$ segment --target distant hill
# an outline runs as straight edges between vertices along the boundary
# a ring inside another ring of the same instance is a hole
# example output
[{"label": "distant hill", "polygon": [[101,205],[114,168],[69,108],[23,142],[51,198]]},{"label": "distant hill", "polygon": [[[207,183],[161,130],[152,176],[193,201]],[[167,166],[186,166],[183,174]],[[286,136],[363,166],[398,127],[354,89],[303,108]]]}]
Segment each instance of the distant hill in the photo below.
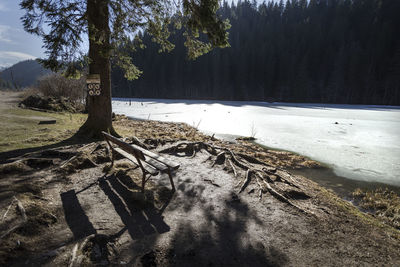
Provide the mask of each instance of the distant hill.
[{"label": "distant hill", "polygon": [[26,87],[32,86],[37,80],[40,77],[51,72],[51,71],[44,68],[35,60],[28,60],[22,61],[17,63],[12,66],[5,69],[0,72],[0,88],[15,89],[20,89]]}]

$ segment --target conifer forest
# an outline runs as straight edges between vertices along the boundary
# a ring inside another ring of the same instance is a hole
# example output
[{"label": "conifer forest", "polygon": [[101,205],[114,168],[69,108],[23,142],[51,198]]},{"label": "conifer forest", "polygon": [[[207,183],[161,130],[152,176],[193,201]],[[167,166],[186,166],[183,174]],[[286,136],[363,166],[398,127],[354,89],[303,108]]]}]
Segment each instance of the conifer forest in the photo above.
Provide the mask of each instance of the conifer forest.
[{"label": "conifer forest", "polygon": [[236,3],[224,2],[219,14],[230,21],[229,39],[230,47],[222,49],[215,49],[194,61],[188,59],[183,37],[179,30],[171,28],[170,40],[176,47],[169,53],[158,53],[159,47],[146,32],[138,32],[146,49],[137,48],[131,55],[135,64],[143,72],[139,79],[131,81],[126,80],[122,71],[115,66],[112,71],[112,88],[114,97],[134,97],[188,99],[204,99],[260,101],[307,102],[330,103],[396,105],[400,103],[400,0],[289,0],[287,1],[258,3],[247,1],[240,1]]}]

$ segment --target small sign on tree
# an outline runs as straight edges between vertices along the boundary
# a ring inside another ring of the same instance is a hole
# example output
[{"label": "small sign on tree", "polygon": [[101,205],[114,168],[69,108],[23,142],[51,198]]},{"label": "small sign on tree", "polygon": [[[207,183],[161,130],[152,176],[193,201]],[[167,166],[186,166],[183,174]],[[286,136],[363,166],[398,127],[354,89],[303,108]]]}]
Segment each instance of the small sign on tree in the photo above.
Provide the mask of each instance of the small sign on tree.
[{"label": "small sign on tree", "polygon": [[87,84],[88,94],[91,96],[99,96],[101,93],[100,78],[100,74],[89,74],[87,77]]}]

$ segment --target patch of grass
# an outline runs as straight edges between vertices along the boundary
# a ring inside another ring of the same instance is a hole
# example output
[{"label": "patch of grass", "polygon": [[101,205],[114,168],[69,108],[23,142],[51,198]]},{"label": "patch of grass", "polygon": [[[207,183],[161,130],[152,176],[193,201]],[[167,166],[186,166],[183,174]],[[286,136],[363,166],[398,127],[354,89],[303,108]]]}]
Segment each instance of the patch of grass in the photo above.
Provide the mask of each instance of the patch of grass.
[{"label": "patch of grass", "polygon": [[364,190],[358,188],[352,194],[355,200],[359,201],[360,207],[371,212],[383,220],[390,225],[400,230],[400,196],[394,192],[386,188],[380,188],[373,190],[364,191]]},{"label": "patch of grass", "polygon": [[353,204],[342,199],[338,196],[326,189],[320,186],[320,197],[326,201],[333,204],[337,209],[342,210],[345,214],[349,214],[357,217],[360,222],[374,226],[382,230],[390,236],[395,239],[400,240],[400,230],[395,228],[388,224],[383,220],[379,217],[375,217],[370,214],[361,211],[355,206]]},{"label": "patch of grass", "polygon": [[124,137],[128,137],[135,136],[140,139],[147,139],[174,140],[203,141],[207,141],[211,140],[211,137],[207,136],[191,126],[184,123],[178,123],[164,122],[154,121],[132,120],[123,115],[116,115],[116,119],[112,122],[115,129],[120,135]]},{"label": "patch of grass", "polygon": [[[0,152],[26,148],[37,147],[52,144],[72,137],[73,135],[85,121],[87,116],[86,114],[54,113],[41,112],[28,109],[23,109],[15,107],[9,109],[1,110],[0,117]],[[44,125],[38,125],[41,120],[57,120],[56,124]]]}]

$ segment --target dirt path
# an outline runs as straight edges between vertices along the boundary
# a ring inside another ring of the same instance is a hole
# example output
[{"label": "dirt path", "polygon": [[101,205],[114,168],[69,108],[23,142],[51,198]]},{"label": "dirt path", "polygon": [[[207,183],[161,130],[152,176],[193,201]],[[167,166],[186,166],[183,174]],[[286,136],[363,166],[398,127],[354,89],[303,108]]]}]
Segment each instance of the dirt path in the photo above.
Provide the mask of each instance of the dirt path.
[{"label": "dirt path", "polygon": [[[0,246],[4,263],[16,265],[75,266],[86,265],[171,266],[371,266],[398,265],[400,261],[400,245],[398,239],[391,238],[383,229],[363,222],[346,207],[341,207],[331,201],[331,194],[303,177],[293,177],[296,184],[310,198],[292,198],[293,202],[305,209],[306,214],[268,194],[264,194],[262,200],[258,197],[256,184],[252,183],[239,195],[238,179],[221,165],[212,166],[208,153],[200,150],[193,159],[184,154],[164,155],[181,164],[174,177],[177,191],[172,193],[167,175],[155,176],[146,187],[145,198],[139,190],[141,173],[123,160],[118,161],[114,170],[104,173],[104,167],[109,165],[103,145],[91,154],[98,167],[78,161],[60,172],[60,166],[76,152],[77,147],[69,147],[29,156],[41,159],[36,161],[26,161],[26,166],[36,170],[25,170],[23,174],[10,172],[0,180],[1,217],[10,202],[12,195],[16,195],[25,207],[30,224],[9,236]],[[11,209],[5,222],[19,217],[18,211]],[[51,155],[51,162],[44,160]]]},{"label": "dirt path", "polygon": [[0,91],[0,110],[6,109],[14,106],[14,107],[18,105],[18,103],[21,99],[21,94],[20,92],[16,92]]},{"label": "dirt path", "polygon": [[[0,111],[5,110],[7,110],[18,107],[19,102],[23,99],[23,94],[20,92],[16,92],[0,91]],[[19,118],[35,120],[48,120],[49,118],[50,117],[38,116],[20,116],[13,114],[8,114],[4,112],[3,112],[2,116],[10,118],[14,117],[15,118]]]}]

